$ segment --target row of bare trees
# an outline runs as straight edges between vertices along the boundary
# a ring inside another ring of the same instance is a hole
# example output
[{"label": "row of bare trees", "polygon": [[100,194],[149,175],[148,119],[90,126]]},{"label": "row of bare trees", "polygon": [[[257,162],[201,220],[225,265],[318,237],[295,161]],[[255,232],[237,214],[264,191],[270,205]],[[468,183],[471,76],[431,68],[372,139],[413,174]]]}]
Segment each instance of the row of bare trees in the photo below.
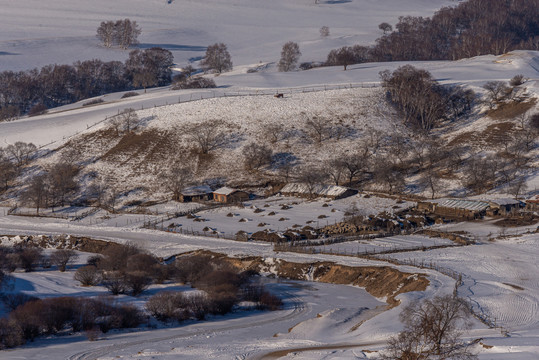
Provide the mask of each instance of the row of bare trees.
[{"label": "row of bare trees", "polygon": [[0,89],[0,120],[12,120],[23,114],[30,113],[38,114],[49,108],[67,104],[107,93],[147,87],[168,85],[171,81],[171,72],[170,68],[173,63],[173,56],[170,51],[160,48],[152,48],[131,51],[125,63],[117,61],[105,62],[97,59],[77,62],[72,65],[48,65],[38,69],[17,72],[9,71],[0,72],[0,81],[3,85]]},{"label": "row of bare trees", "polygon": [[453,7],[443,7],[430,18],[408,16],[400,17],[394,31],[390,32],[389,28],[385,27],[386,34],[377,40],[376,44],[371,51],[372,60],[377,61],[450,60],[454,60],[488,54],[498,55],[516,49],[539,50],[539,42],[538,32],[539,26],[539,8],[536,1],[518,0],[492,0],[487,3],[483,0],[466,0]]},{"label": "row of bare trees", "polygon": [[74,332],[85,331],[90,339],[95,339],[92,333],[99,331],[105,333],[112,329],[131,328],[139,326],[144,320],[144,316],[140,310],[132,305],[116,304],[106,298],[96,299],[89,299],[73,297],[57,297],[59,298],[35,299],[30,299],[12,310],[7,317],[0,319],[0,350],[19,346],[40,336],[55,334],[59,332],[69,331]]}]

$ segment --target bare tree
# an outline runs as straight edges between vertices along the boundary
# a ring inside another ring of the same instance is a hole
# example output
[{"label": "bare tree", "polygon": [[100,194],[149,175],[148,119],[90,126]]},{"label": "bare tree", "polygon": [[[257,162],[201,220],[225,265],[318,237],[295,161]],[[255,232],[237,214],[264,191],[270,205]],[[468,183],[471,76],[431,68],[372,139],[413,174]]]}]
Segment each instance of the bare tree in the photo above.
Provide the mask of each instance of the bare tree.
[{"label": "bare tree", "polygon": [[121,112],[110,119],[110,122],[116,133],[116,136],[119,136],[125,132],[128,133],[137,127],[140,121],[137,114],[135,110],[131,108],[126,108]]},{"label": "bare tree", "polygon": [[312,167],[303,167],[300,172],[297,179],[300,183],[306,186],[310,197],[312,198],[316,196],[316,188],[324,183],[326,176],[322,170]]},{"label": "bare tree", "polygon": [[439,172],[432,167],[429,167],[424,171],[422,173],[419,181],[422,186],[429,189],[431,193],[431,199],[434,199],[440,185],[440,179]]},{"label": "bare tree", "polygon": [[32,143],[27,143],[18,141],[14,144],[8,145],[4,151],[15,160],[18,167],[20,167],[28,162],[31,154],[37,151],[37,147]]},{"label": "bare tree", "polygon": [[179,163],[175,163],[164,176],[165,184],[166,188],[173,193],[173,200],[178,201],[180,200],[181,192],[185,187],[191,180],[193,176],[192,168],[188,165]]},{"label": "bare tree", "polygon": [[17,169],[15,165],[8,157],[4,155],[2,149],[0,149],[0,190],[7,190],[10,182],[16,177],[17,173]]},{"label": "bare tree", "polygon": [[49,191],[51,198],[53,204],[59,204],[60,206],[64,206],[66,201],[69,200],[69,196],[76,191],[79,187],[78,183],[75,181],[75,177],[78,173],[79,169],[74,165],[66,163],[56,163],[47,172],[47,182],[49,185]]},{"label": "bare tree", "polygon": [[328,26],[322,26],[320,29],[320,36],[323,37],[328,37],[330,34],[330,30]]},{"label": "bare tree", "polygon": [[445,359],[472,360],[478,357],[470,351],[469,346],[461,339],[463,332],[468,326],[469,313],[466,306],[461,299],[451,296],[437,296],[432,299],[428,299],[421,302],[415,302],[405,308],[400,317],[405,326],[404,330],[388,341],[388,348],[381,358],[388,360],[401,359],[412,360]]},{"label": "bare tree", "polygon": [[72,250],[68,249],[58,249],[50,255],[50,260],[52,264],[57,266],[60,272],[64,272],[66,269],[68,264],[74,261],[78,256],[76,252]]},{"label": "bare tree", "polygon": [[324,171],[327,176],[332,179],[335,185],[340,185],[342,178],[344,178],[346,170],[346,165],[343,161],[341,155],[336,157],[328,160],[324,162]]},{"label": "bare tree", "polygon": [[271,163],[273,153],[272,149],[264,145],[259,144],[255,142],[253,142],[243,147],[242,152],[244,158],[244,162],[245,166],[249,169],[258,169],[262,167]]},{"label": "bare tree", "polygon": [[204,71],[215,70],[220,74],[220,73],[232,70],[232,64],[231,57],[227,49],[227,46],[223,43],[217,43],[212,45],[208,46],[204,59],[201,61],[201,65]]},{"label": "bare tree", "polygon": [[189,137],[198,147],[199,152],[202,154],[206,154],[227,144],[231,140],[225,130],[228,124],[220,120],[208,120],[197,124],[192,124],[186,127],[186,132]]},{"label": "bare tree", "polygon": [[385,22],[384,22],[380,24],[379,23],[378,27],[381,31],[382,30],[384,35],[385,35],[393,30],[392,26],[389,23]]},{"label": "bare tree", "polygon": [[123,49],[127,49],[132,45],[136,45],[138,42],[138,36],[140,35],[141,31],[136,22],[126,18],[125,20],[109,21],[103,21],[97,29],[96,37],[102,41],[104,46],[109,47],[116,45]]},{"label": "bare tree", "polygon": [[111,47],[114,45],[115,35],[116,30],[115,23],[114,21],[103,21],[98,28],[96,36],[102,42],[105,47]]},{"label": "bare tree", "polygon": [[510,94],[512,89],[505,82],[501,81],[489,81],[483,85],[483,89],[487,90],[487,100],[491,109],[496,104],[508,97]]},{"label": "bare tree", "polygon": [[115,26],[116,30],[115,35],[115,41],[122,49],[126,49],[133,45],[138,44],[138,36],[140,35],[141,31],[136,22],[126,18],[127,19],[116,21]]},{"label": "bare tree", "polygon": [[289,41],[283,45],[281,53],[281,57],[278,63],[278,70],[282,72],[287,72],[295,69],[301,53],[299,49],[299,45],[295,42]]},{"label": "bare tree", "polygon": [[308,134],[313,139],[315,143],[319,145],[330,137],[331,133],[332,124],[328,120],[328,119],[318,115],[309,116],[305,115],[307,117],[305,122],[305,126]]},{"label": "bare tree", "polygon": [[46,174],[41,174],[33,177],[30,181],[29,185],[22,195],[23,201],[32,204],[36,209],[36,214],[40,214],[39,213],[40,208],[46,206],[48,197],[49,191],[46,180]]}]

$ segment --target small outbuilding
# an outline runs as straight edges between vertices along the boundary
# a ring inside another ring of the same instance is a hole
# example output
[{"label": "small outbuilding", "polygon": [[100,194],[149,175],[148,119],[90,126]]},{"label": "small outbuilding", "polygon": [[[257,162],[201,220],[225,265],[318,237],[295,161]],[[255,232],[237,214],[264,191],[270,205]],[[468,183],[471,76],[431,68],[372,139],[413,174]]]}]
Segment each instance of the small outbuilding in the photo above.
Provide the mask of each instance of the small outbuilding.
[{"label": "small outbuilding", "polygon": [[533,211],[539,210],[539,194],[532,196],[525,201],[527,209]]},{"label": "small outbuilding", "polygon": [[236,189],[230,188],[225,186],[213,191],[213,200],[218,202],[225,203],[238,203],[249,200],[249,195],[247,192]]},{"label": "small outbuilding", "polygon": [[205,185],[201,185],[197,186],[194,186],[186,188],[181,192],[180,197],[180,202],[188,202],[207,201],[212,199],[212,190],[209,186]]},{"label": "small outbuilding", "polygon": [[487,215],[505,215],[515,210],[522,208],[525,205],[520,201],[515,199],[507,198],[500,199],[488,200],[490,207]]}]

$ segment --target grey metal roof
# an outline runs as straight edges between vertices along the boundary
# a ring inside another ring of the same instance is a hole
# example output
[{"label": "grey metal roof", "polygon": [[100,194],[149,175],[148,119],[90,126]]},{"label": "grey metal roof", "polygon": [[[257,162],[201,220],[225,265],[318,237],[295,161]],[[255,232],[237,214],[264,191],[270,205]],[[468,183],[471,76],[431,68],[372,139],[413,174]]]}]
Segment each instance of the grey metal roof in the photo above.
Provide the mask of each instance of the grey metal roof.
[{"label": "grey metal roof", "polygon": [[210,187],[206,185],[200,185],[198,186],[194,186],[186,188],[181,192],[182,195],[187,196],[195,196],[208,194],[213,192],[212,191]]},{"label": "grey metal roof", "polygon": [[[333,185],[315,185],[312,190],[312,193],[317,195],[324,196],[340,196],[350,189],[349,188]],[[281,189],[281,193],[291,193],[308,194],[310,193],[309,188],[306,184],[300,183],[290,183],[286,185]]]},{"label": "grey metal roof", "polygon": [[470,210],[477,211],[481,211],[485,210],[489,208],[489,203],[484,201],[471,200],[461,199],[446,199],[437,204],[441,207],[460,209]]}]

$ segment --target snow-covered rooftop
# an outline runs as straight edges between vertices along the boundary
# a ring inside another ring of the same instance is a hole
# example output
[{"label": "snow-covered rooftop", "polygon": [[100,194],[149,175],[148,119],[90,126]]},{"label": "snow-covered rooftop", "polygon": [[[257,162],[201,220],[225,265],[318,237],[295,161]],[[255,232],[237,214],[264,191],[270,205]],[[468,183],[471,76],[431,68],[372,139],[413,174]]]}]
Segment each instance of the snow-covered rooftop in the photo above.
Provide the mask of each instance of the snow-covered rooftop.
[{"label": "snow-covered rooftop", "polygon": [[350,189],[346,187],[339,186],[333,185],[314,185],[311,190],[307,184],[297,183],[290,183],[286,185],[281,189],[281,193],[291,193],[308,194],[313,193],[322,196],[340,196]]},{"label": "snow-covered rooftop", "polygon": [[182,191],[182,195],[190,196],[194,196],[207,194],[212,193],[212,191],[210,187],[206,185],[201,185],[197,186],[194,186],[186,188]]},{"label": "snow-covered rooftop", "polygon": [[226,195],[230,195],[237,191],[239,191],[238,189],[234,189],[229,187],[224,186],[226,187],[222,187],[214,191],[213,192],[213,193],[218,194]]},{"label": "snow-covered rooftop", "polygon": [[484,201],[471,200],[459,199],[447,199],[437,204],[441,207],[452,208],[468,210],[481,211],[485,210],[489,208],[489,203]]}]

